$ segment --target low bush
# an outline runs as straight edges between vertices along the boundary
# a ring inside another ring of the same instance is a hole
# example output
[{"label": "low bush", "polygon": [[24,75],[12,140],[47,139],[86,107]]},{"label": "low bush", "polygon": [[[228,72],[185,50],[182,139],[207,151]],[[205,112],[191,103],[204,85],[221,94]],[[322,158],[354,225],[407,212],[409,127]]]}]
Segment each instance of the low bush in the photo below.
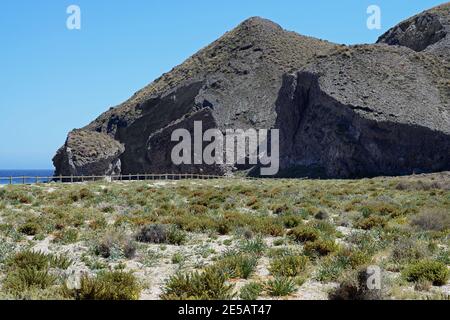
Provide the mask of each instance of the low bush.
[{"label": "low bush", "polygon": [[355,226],[357,228],[365,230],[370,230],[376,228],[384,228],[387,224],[387,222],[385,218],[380,216],[372,215],[371,216],[364,218],[362,218],[356,221]]},{"label": "low bush", "polygon": [[40,225],[38,223],[31,221],[28,222],[24,224],[19,227],[19,232],[29,236],[33,236],[39,233],[41,229]]},{"label": "low bush", "polygon": [[228,277],[233,278],[237,278],[248,279],[255,269],[257,265],[258,260],[257,256],[252,254],[234,253],[229,253],[223,258],[217,262],[216,267],[224,273]]},{"label": "low bush", "polygon": [[331,253],[336,252],[339,248],[337,244],[332,240],[328,240],[318,239],[318,240],[311,242],[307,242],[304,246],[304,253],[309,256],[325,256]]},{"label": "low bush", "polygon": [[163,292],[160,297],[164,300],[231,300],[235,295],[233,291],[234,286],[226,283],[226,275],[215,268],[211,267],[202,272],[194,272],[183,274],[179,273],[169,278],[164,287]]},{"label": "low bush", "polygon": [[154,224],[152,225],[144,226],[138,233],[136,236],[136,240],[140,242],[160,244],[165,243],[167,244],[180,245],[186,242],[187,237],[184,231],[179,229],[173,225],[170,226],[166,225]]},{"label": "low bush", "polygon": [[254,281],[243,286],[240,291],[240,296],[239,296],[241,300],[245,300],[250,301],[257,300],[259,296],[260,296],[264,289],[263,285]]},{"label": "low bush", "polygon": [[306,225],[301,225],[289,231],[288,235],[292,237],[295,241],[300,242],[314,241],[318,239],[319,237],[319,232],[314,228],[310,226]]},{"label": "low bush", "polygon": [[402,273],[406,280],[410,282],[429,281],[434,285],[439,286],[445,285],[447,281],[449,276],[449,272],[447,266],[443,263],[438,261],[428,260],[422,260],[411,264],[404,269]]},{"label": "low bush", "polygon": [[414,216],[411,219],[411,225],[415,227],[420,230],[427,231],[442,231],[450,229],[450,215],[447,210],[431,209],[427,209]]},{"label": "low bush", "polygon": [[13,270],[7,273],[5,278],[3,282],[3,290],[15,294],[19,294],[24,291],[34,288],[45,289],[54,284],[56,280],[56,277],[50,274],[48,269],[39,269],[31,267],[25,267]]},{"label": "low bush", "polygon": [[283,256],[272,260],[269,269],[273,276],[290,277],[294,277],[299,275],[304,272],[309,262],[308,257],[304,256]]},{"label": "low bush", "polygon": [[385,299],[385,293],[382,288],[376,289],[369,289],[367,283],[370,275],[368,274],[366,269],[361,269],[356,271],[352,271],[344,275],[343,280],[339,284],[339,285],[336,289],[329,293],[329,300],[381,300]]},{"label": "low bush", "polygon": [[267,292],[270,296],[277,297],[286,296],[294,292],[296,288],[295,281],[289,278],[285,277],[277,277],[268,281],[266,284],[266,288]]},{"label": "low bush", "polygon": [[83,275],[80,280],[80,288],[71,290],[66,289],[69,293],[69,295],[79,300],[135,300],[139,299],[141,289],[136,278],[133,274],[121,271],[107,271],[105,272],[101,272],[95,277],[90,277],[86,275]]}]

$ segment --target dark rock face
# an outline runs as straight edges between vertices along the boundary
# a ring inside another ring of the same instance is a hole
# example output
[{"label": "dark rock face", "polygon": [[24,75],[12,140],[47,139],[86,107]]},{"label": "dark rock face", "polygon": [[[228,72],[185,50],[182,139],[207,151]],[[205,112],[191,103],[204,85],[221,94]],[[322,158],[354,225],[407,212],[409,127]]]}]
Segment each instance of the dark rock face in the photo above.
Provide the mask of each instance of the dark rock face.
[{"label": "dark rock face", "polygon": [[[106,112],[80,131],[85,135],[76,143],[71,142],[78,131],[70,133],[65,146],[59,150],[54,160],[57,173],[88,172],[93,174],[186,173],[228,174],[237,169],[248,170],[249,166],[227,165],[174,165],[171,160],[172,149],[176,143],[171,141],[171,134],[176,129],[183,128],[193,132],[194,121],[202,121],[204,130],[216,128],[224,133],[228,129],[280,129],[281,175],[292,177],[308,176],[329,177],[361,177],[381,175],[393,175],[450,170],[450,75],[448,33],[450,3],[407,20],[381,37],[377,45],[342,46],[288,32],[272,22],[259,18],[251,18],[140,91],[123,104]],[[84,145],[91,145],[99,154],[85,155]]]},{"label": "dark rock face", "polygon": [[[441,117],[449,114],[450,108],[444,113],[440,113],[440,91],[430,86],[421,89],[422,82],[418,79],[408,91],[392,91],[401,79],[392,79],[390,85],[377,80],[376,68],[368,73],[365,79],[359,79],[355,74],[350,82],[339,77],[339,69],[364,67],[371,68],[368,59],[373,58],[373,52],[358,52],[356,48],[352,52],[353,60],[337,56],[307,67],[294,75],[286,76],[277,104],[277,125],[280,129],[280,144],[282,175],[291,176],[299,174],[331,178],[343,178],[366,177],[385,175],[405,175],[415,173],[439,171],[450,168],[450,119]],[[395,66],[390,63],[396,61],[397,54],[406,54],[400,51],[383,55],[391,57],[383,62],[385,68],[391,68],[392,74],[396,74]],[[379,93],[379,97],[368,97],[365,86],[367,81],[377,84],[368,88]],[[405,111],[394,107],[393,103],[400,103],[405,106]],[[390,101],[383,101],[383,96],[397,95]],[[350,75],[357,70],[347,70],[346,76]],[[427,109],[423,111],[422,105],[427,105]],[[414,65],[409,68],[419,68]]]},{"label": "dark rock face", "polygon": [[64,146],[59,149],[53,160],[56,170],[55,175],[69,176],[96,175],[101,176],[119,174],[121,171],[121,162],[120,157],[124,150],[123,145],[104,134],[90,131],[78,130],[73,130],[69,135]]}]

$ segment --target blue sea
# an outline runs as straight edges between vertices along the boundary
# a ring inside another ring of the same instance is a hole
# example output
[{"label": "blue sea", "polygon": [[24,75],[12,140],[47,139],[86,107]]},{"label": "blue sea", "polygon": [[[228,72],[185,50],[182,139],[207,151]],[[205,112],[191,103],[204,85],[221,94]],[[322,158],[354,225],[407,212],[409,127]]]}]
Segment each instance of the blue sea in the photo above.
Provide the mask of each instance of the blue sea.
[{"label": "blue sea", "polygon": [[[0,170],[0,184],[10,184],[10,177],[13,177],[12,184],[32,183],[36,183],[36,177],[39,177],[38,182],[41,183],[50,181],[49,177],[52,177],[54,173],[54,169],[42,170]],[[45,176],[47,178],[41,178]],[[22,177],[26,177],[25,179]]]}]

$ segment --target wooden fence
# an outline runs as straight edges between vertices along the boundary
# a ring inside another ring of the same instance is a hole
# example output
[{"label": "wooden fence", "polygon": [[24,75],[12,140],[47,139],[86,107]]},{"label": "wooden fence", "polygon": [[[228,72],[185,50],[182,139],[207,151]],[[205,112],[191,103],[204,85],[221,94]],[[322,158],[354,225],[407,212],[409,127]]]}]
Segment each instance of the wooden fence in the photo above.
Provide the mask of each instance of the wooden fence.
[{"label": "wooden fence", "polygon": [[100,176],[52,176],[48,177],[40,176],[0,177],[0,184],[27,184],[50,183],[52,182],[57,183],[76,183],[83,182],[104,181],[108,182],[117,181],[128,181],[151,180],[189,180],[193,179],[198,180],[223,179],[243,178],[248,179],[258,179],[251,177],[243,177],[225,176],[213,175],[191,174],[130,174],[126,175]]}]

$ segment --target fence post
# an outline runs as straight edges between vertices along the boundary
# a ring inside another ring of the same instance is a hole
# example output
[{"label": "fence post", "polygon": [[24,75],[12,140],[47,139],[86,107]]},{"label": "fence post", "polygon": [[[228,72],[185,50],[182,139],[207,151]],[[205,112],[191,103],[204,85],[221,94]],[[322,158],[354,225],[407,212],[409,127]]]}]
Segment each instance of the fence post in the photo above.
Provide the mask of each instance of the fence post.
[{"label": "fence post", "polygon": [[39,182],[39,177],[36,176],[36,184],[40,183]]},{"label": "fence post", "polygon": [[9,179],[9,184],[13,185],[12,184],[13,180],[11,176]]},{"label": "fence post", "polygon": [[25,186],[26,179],[24,175],[22,178],[23,185],[24,184]]}]

